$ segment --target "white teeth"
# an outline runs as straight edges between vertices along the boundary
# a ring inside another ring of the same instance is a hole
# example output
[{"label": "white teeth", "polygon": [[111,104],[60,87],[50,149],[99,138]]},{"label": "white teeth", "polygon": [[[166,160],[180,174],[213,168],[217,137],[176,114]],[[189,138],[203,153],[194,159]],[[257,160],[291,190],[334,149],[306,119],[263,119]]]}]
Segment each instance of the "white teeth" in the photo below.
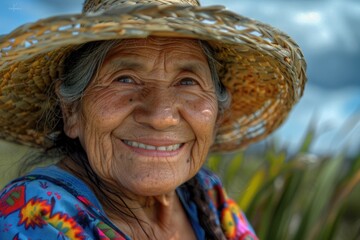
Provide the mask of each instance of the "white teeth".
[{"label": "white teeth", "polygon": [[177,144],[166,146],[161,146],[155,147],[157,146],[148,145],[141,143],[133,141],[124,140],[123,142],[128,145],[134,147],[150,150],[165,151],[174,151],[180,148],[181,144]]},{"label": "white teeth", "polygon": [[[148,150],[156,150],[156,147],[155,146],[147,145],[144,147]],[[144,145],[144,144],[143,143],[143,145]]]},{"label": "white teeth", "polygon": [[167,149],[167,147],[165,146],[164,146],[157,147],[157,150],[162,151],[166,151]]}]

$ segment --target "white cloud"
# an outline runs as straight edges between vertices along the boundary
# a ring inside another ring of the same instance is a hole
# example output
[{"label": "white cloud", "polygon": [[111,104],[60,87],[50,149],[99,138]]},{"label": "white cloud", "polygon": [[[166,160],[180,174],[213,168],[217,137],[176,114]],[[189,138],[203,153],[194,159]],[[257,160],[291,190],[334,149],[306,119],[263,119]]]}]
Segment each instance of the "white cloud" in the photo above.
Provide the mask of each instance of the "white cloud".
[{"label": "white cloud", "polygon": [[295,15],[294,20],[299,23],[302,24],[307,24],[311,25],[316,24],[314,25],[321,23],[323,19],[323,17],[321,13],[317,11],[310,11],[308,12],[301,12]]},{"label": "white cloud", "polygon": [[225,0],[221,1],[215,0],[202,0],[203,5],[222,4],[229,9],[241,15],[247,16],[256,19],[274,26],[287,33],[291,36],[309,51],[324,52],[336,48],[341,48],[349,52],[360,50],[360,44],[356,36],[360,34],[360,2],[354,1],[274,1],[235,1]]}]

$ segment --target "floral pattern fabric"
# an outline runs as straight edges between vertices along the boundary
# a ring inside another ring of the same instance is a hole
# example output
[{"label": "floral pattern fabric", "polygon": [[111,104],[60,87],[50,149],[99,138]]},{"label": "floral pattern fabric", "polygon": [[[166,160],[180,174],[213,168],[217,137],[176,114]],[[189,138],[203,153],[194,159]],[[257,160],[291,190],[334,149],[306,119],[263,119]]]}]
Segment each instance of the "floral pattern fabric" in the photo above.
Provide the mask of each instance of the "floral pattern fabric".
[{"label": "floral pattern fabric", "polygon": [[[98,200],[90,189],[79,179],[67,172],[55,166],[51,166],[33,171],[28,175],[15,180],[5,187],[0,193],[0,239],[23,240],[51,239],[62,240],[68,239],[75,240],[95,239],[104,240],[125,240],[130,239],[107,218]],[[210,208],[219,216],[219,221],[228,239],[244,239],[248,240],[257,239],[252,229],[244,215],[234,202],[228,198],[218,178],[209,171],[202,169],[197,176],[200,183],[208,193],[211,200]],[[179,186],[177,193],[186,211],[198,239],[204,239],[205,234],[199,223],[196,212],[196,207],[193,202],[187,200],[188,194]]]}]

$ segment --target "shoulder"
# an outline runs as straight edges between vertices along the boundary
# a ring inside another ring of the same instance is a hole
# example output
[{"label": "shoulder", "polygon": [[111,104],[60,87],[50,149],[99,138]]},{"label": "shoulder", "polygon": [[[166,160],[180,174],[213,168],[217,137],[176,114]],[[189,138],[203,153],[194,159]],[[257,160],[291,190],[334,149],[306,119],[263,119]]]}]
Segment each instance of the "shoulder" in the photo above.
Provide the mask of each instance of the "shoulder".
[{"label": "shoulder", "polygon": [[63,215],[76,215],[81,208],[87,208],[84,204],[87,201],[82,201],[81,196],[76,196],[71,193],[62,187],[61,184],[46,179],[30,176],[25,176],[14,181],[5,187],[0,193],[0,218],[6,218],[13,214],[20,216],[31,212],[33,215],[37,213],[43,216],[47,214],[55,215],[58,212],[62,212]]},{"label": "shoulder", "polygon": [[257,239],[252,228],[247,219],[245,215],[236,202],[228,196],[225,190],[222,185],[220,178],[216,174],[204,168],[199,171],[197,177],[199,182],[207,193],[210,199],[211,207],[217,215],[222,228],[228,240],[229,239]]},{"label": "shoulder", "polygon": [[87,234],[84,230],[89,228],[91,223],[95,221],[94,217],[88,210],[86,199],[82,199],[81,196],[75,196],[64,188],[60,182],[55,182],[45,178],[33,176],[26,176],[15,180],[4,188],[0,193],[0,238],[11,239],[21,236],[33,237],[44,234],[48,234],[49,238],[62,236],[72,239],[83,239]]},{"label": "shoulder", "polygon": [[197,173],[197,178],[200,184],[210,198],[211,201],[217,209],[221,208],[228,203],[230,199],[227,197],[226,192],[222,185],[220,178],[215,174],[209,170],[205,168],[203,168]]},{"label": "shoulder", "polygon": [[205,168],[201,168],[196,177],[197,177],[198,180],[200,184],[205,190],[209,190],[215,187],[216,186],[222,186],[221,180],[220,179],[216,174]]},{"label": "shoulder", "polygon": [[[11,208],[11,209],[15,210],[19,207],[22,207],[24,204],[32,202],[46,202],[51,203],[54,207],[59,205],[63,209],[72,209],[72,207],[81,202],[86,204],[90,204],[90,202],[86,202],[81,195],[72,190],[71,186],[67,187],[68,183],[60,179],[50,178],[46,176],[40,175],[29,175],[17,179],[13,181],[4,188],[0,193],[0,216],[4,216],[3,210]],[[68,204],[70,202],[73,204]]]}]

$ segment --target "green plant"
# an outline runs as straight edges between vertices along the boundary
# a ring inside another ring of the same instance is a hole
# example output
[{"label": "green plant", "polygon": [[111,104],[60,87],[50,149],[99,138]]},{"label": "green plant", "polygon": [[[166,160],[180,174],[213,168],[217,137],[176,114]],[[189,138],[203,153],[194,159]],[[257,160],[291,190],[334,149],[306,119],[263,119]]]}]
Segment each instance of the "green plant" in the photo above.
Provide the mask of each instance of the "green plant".
[{"label": "green plant", "polygon": [[[256,231],[260,239],[292,240],[313,239],[317,240],[344,239],[360,239],[359,203],[349,205],[352,199],[360,197],[360,153],[352,159],[347,158],[345,154],[340,154],[333,156],[317,156],[309,153],[315,137],[314,129],[310,128],[297,152],[291,156],[284,150],[277,147],[276,142],[270,142],[262,154],[251,154],[244,152],[228,155],[215,154],[210,156],[206,166],[219,175],[230,196],[235,199],[246,214]],[[349,209],[351,205],[353,209]]]}]

